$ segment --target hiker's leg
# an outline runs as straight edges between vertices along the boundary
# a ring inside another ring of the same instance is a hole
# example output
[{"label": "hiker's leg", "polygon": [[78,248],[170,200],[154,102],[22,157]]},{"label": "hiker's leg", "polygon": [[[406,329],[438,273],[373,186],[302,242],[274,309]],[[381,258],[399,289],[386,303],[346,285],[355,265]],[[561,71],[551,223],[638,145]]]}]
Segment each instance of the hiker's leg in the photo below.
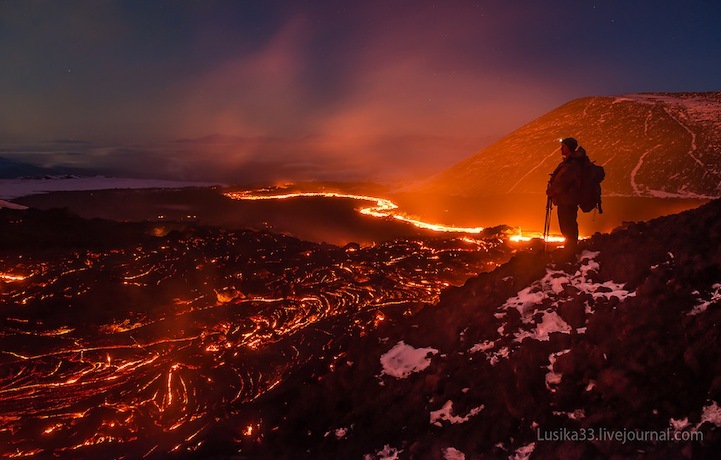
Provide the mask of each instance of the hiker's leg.
[{"label": "hiker's leg", "polygon": [[578,233],[577,214],[578,210],[577,206],[559,205],[558,208],[558,214],[560,231],[566,240],[564,247],[571,253],[575,252],[578,239]]}]

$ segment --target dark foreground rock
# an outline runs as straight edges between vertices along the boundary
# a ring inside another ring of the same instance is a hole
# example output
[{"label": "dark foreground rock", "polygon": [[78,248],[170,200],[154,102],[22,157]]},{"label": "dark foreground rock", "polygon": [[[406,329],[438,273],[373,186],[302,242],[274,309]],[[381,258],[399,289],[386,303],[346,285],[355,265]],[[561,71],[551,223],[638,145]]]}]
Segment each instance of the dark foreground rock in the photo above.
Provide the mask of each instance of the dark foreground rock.
[{"label": "dark foreground rock", "polygon": [[[713,458],[721,445],[721,227],[721,201],[717,200],[697,209],[644,223],[630,223],[609,234],[597,234],[580,245],[581,253],[574,263],[555,266],[545,254],[533,251],[518,254],[509,263],[443,293],[440,303],[410,317],[389,310],[385,324],[362,339],[339,345],[333,365],[319,364],[297,373],[249,407],[242,420],[234,418],[220,424],[196,454],[211,457],[266,458],[549,458]],[[409,366],[402,379],[399,368],[388,365],[389,351],[415,351],[423,365]]]}]

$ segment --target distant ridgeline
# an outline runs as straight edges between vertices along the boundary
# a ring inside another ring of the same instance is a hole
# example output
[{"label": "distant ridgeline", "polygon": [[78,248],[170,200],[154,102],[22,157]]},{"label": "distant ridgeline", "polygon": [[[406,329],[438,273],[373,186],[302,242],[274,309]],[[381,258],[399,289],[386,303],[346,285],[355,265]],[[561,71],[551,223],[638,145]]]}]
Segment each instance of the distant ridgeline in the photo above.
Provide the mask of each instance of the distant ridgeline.
[{"label": "distant ridgeline", "polygon": [[37,176],[45,174],[49,171],[47,169],[24,163],[13,161],[0,157],[0,179],[8,179],[26,176]]},{"label": "distant ridgeline", "polygon": [[573,100],[513,132],[497,142],[428,180],[419,190],[447,195],[474,196],[505,194],[543,193],[550,173],[560,160],[558,138],[574,136],[587,151],[591,159],[605,168],[607,175],[603,185],[604,196],[632,196],[698,198],[721,197],[721,92],[709,93],[637,94],[614,97],[591,97]]}]

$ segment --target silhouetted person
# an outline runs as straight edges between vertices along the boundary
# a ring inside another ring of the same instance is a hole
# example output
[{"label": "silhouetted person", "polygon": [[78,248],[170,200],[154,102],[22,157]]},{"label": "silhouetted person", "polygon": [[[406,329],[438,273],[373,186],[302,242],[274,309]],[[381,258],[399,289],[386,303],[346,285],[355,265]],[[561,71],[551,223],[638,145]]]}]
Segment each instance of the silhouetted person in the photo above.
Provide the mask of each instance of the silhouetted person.
[{"label": "silhouetted person", "polygon": [[560,230],[566,241],[565,245],[567,257],[572,257],[575,253],[578,240],[578,229],[577,216],[581,185],[582,166],[586,156],[586,152],[582,147],[578,147],[578,142],[573,138],[561,139],[561,152],[563,160],[556,168],[551,176],[546,193],[557,209]]}]

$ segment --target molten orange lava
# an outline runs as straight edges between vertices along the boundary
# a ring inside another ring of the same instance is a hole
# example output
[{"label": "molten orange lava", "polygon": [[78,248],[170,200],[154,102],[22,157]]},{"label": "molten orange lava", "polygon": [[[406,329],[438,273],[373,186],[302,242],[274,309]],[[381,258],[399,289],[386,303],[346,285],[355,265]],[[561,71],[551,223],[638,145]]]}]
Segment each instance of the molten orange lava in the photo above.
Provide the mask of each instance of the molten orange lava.
[{"label": "molten orange lava", "polygon": [[298,192],[270,195],[259,195],[249,191],[247,192],[226,192],[224,195],[232,199],[241,200],[270,200],[285,199],[301,197],[316,197],[345,198],[357,200],[374,202],[376,205],[369,207],[364,207],[357,210],[362,214],[378,218],[391,218],[408,223],[418,228],[430,230],[438,232],[461,233],[468,233],[477,234],[483,231],[483,227],[458,227],[439,224],[427,223],[398,211],[398,205],[387,199],[363,195],[356,195],[333,192]]},{"label": "molten orange lava", "polygon": [[[222,232],[204,234],[189,233],[180,238],[100,252],[75,249],[59,256],[53,251],[35,261],[0,260],[0,300],[11,307],[0,332],[4,345],[0,357],[0,457],[40,455],[76,458],[111,451],[129,458],[161,456],[178,451],[191,452],[206,440],[202,436],[221,414],[235,417],[245,404],[277,387],[293,370],[335,346],[336,329],[320,329],[338,318],[338,332],[363,335],[388,319],[382,309],[400,305],[410,313],[415,306],[436,305],[444,288],[461,284],[471,276],[494,267],[511,252],[497,239],[484,240],[471,234],[441,242],[423,239],[392,242],[345,251],[326,250],[323,246],[289,244],[285,238],[269,234]],[[112,315],[65,315],[66,324],[39,321],[48,299],[62,296],[67,305],[85,305],[83,312],[90,312],[108,296],[88,297],[89,285],[103,292],[119,292],[121,299],[136,299],[147,295],[154,307],[128,308],[125,300],[110,303]],[[317,194],[372,200],[376,206],[365,211],[370,215],[384,208],[390,213],[397,207],[387,200],[338,194]],[[288,358],[267,368],[255,363],[253,349]],[[263,437],[262,420],[238,425],[255,442]],[[315,338],[293,344],[294,337],[305,337],[304,329],[327,332]],[[89,267],[111,275],[99,280]],[[374,316],[357,315],[372,310]]]},{"label": "molten orange lava", "polygon": [[8,273],[4,272],[0,272],[0,280],[3,281],[9,282],[18,281],[23,281],[27,279],[27,276],[25,276],[17,274]]},{"label": "molten orange lava", "polygon": [[[519,230],[518,234],[510,237],[509,240],[512,242],[527,242],[533,239],[544,239],[543,233],[535,232],[523,233]],[[565,238],[561,236],[549,235],[545,238],[545,242],[560,243],[565,242]]]}]

